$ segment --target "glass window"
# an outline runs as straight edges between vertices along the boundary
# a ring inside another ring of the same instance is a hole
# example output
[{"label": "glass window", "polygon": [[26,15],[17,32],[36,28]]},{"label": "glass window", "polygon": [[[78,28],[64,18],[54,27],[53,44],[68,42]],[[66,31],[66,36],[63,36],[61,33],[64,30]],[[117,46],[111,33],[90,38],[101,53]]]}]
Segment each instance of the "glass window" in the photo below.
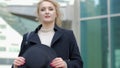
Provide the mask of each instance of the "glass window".
[{"label": "glass window", "polygon": [[1,35],[0,36],[0,40],[5,40],[7,38],[5,36]]},{"label": "glass window", "polygon": [[9,52],[19,52],[19,48],[17,47],[10,47],[9,50]]},{"label": "glass window", "polygon": [[80,17],[83,17],[81,18],[86,17],[97,16],[102,15],[106,15],[107,13],[107,0],[80,0]]},{"label": "glass window", "polygon": [[0,53],[2,51],[6,51],[6,48],[1,46],[0,47]]},{"label": "glass window", "polygon": [[81,26],[81,33],[80,31],[81,35],[81,45],[82,57],[84,62],[84,66],[86,66],[83,68],[109,68],[107,67],[108,63],[107,57],[108,53],[108,32],[107,19],[96,19],[94,20],[89,20],[81,21],[80,26],[81,24],[80,28]]},{"label": "glass window", "polygon": [[4,65],[2,64],[6,65],[10,65],[11,63],[11,61],[12,63],[14,59],[10,59],[4,58],[0,58],[0,65]]},{"label": "glass window", "polygon": [[111,9],[110,7],[111,11],[111,14],[118,13],[120,13],[120,0],[110,0],[111,5],[110,3],[111,7],[110,5]]},{"label": "glass window", "polygon": [[6,25],[0,25],[0,29],[2,29],[6,28]]},{"label": "glass window", "polygon": [[118,17],[112,17],[111,20],[111,37],[112,45],[111,49],[112,47],[112,53],[113,51],[112,56],[112,60],[113,58],[112,65],[113,63],[113,68],[120,68],[120,16]]}]

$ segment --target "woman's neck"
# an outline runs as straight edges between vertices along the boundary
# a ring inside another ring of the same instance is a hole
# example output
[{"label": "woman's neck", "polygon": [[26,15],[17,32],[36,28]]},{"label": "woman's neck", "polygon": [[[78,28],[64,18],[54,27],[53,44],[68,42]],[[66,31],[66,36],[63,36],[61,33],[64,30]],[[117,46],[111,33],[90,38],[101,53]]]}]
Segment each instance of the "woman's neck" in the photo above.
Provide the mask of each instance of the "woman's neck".
[{"label": "woman's neck", "polygon": [[42,27],[40,28],[45,29],[53,29],[55,24],[54,25],[54,21],[53,23],[42,23]]}]

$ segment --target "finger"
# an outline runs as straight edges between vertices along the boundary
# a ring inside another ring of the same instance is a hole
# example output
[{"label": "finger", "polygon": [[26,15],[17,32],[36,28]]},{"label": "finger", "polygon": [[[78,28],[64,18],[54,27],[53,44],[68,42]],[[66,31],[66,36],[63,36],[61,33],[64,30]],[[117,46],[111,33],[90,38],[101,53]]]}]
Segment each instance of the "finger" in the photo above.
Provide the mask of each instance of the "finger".
[{"label": "finger", "polygon": [[61,63],[57,63],[53,65],[56,65],[53,67],[64,67],[64,65],[61,61]]},{"label": "finger", "polygon": [[14,63],[15,66],[20,66],[21,63],[15,60]]},{"label": "finger", "polygon": [[55,65],[62,63],[64,61],[55,61],[50,64]]},{"label": "finger", "polygon": [[60,58],[54,58],[56,59],[52,60],[51,64],[52,62],[52,64],[62,62],[60,61],[64,61]]},{"label": "finger", "polygon": [[22,60],[25,61],[25,58],[23,57],[20,57],[18,58]]},{"label": "finger", "polygon": [[53,59],[53,61],[62,60],[62,58],[58,58],[60,57]]},{"label": "finger", "polygon": [[64,67],[65,66],[65,62],[64,61],[61,61],[53,63],[50,65],[53,67]]},{"label": "finger", "polygon": [[14,64],[18,66],[18,65],[22,65],[26,62],[22,62],[18,60],[16,60],[15,59]]},{"label": "finger", "polygon": [[14,65],[18,65],[16,66],[20,65],[23,65],[25,63],[25,59],[22,57],[17,57],[14,61]]},{"label": "finger", "polygon": [[15,59],[20,62],[25,63],[25,59],[22,57],[18,57],[20,58]]}]

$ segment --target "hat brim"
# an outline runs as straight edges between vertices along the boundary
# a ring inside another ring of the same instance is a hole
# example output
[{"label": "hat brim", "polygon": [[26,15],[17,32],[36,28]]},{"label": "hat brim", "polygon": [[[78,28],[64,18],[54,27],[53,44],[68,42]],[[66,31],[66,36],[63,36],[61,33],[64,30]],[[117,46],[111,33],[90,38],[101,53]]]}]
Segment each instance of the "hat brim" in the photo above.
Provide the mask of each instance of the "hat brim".
[{"label": "hat brim", "polygon": [[41,44],[42,45],[34,45],[27,49],[25,53],[24,52],[23,56],[25,59],[26,63],[22,66],[18,67],[21,68],[52,68],[50,67],[50,63],[54,58],[58,57],[57,56],[54,50],[51,48],[45,45]]}]

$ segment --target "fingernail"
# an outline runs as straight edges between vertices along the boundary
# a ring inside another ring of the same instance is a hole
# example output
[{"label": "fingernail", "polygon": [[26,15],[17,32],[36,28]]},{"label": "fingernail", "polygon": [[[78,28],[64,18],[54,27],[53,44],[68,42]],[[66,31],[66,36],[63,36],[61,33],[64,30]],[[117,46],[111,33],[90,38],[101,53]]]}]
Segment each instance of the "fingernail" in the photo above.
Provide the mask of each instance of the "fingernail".
[{"label": "fingernail", "polygon": [[51,66],[52,66],[51,62],[50,65]]}]

